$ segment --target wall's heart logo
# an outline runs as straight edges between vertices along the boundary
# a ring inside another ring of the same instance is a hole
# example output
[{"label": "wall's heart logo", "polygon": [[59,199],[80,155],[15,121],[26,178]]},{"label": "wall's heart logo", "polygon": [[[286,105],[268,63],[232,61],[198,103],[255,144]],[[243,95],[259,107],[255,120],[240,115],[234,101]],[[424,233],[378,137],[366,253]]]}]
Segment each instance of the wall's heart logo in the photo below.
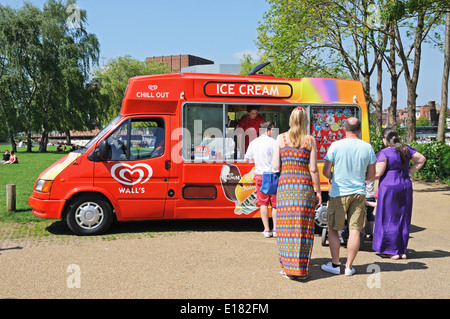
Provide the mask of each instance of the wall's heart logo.
[{"label": "wall's heart logo", "polygon": [[[120,183],[123,184],[132,186],[139,183],[143,184],[149,180],[152,176],[153,172],[152,168],[146,164],[137,164],[133,166],[125,163],[118,163],[111,168],[111,173],[112,177]],[[136,175],[138,175],[137,178],[131,178]],[[129,177],[125,176],[126,173],[128,173]]]}]

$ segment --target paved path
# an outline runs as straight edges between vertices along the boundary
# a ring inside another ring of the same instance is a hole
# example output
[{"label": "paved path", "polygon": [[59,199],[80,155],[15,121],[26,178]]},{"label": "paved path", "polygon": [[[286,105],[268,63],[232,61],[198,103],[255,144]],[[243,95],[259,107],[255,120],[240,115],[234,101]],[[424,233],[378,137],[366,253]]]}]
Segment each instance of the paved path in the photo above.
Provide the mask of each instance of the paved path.
[{"label": "paved path", "polygon": [[[0,298],[60,298],[64,299],[97,298],[194,298],[209,299],[312,298],[436,298],[441,299],[450,297],[449,263],[450,259],[450,187],[445,185],[414,182],[414,203],[411,236],[408,252],[408,259],[396,261],[378,257],[371,249],[371,241],[365,240],[365,250],[359,252],[354,264],[357,272],[353,277],[331,275],[323,272],[319,265],[330,261],[329,248],[320,246],[320,236],[316,235],[310,268],[310,278],[305,282],[290,281],[278,275],[279,265],[277,254],[276,240],[262,238],[260,221],[168,221],[145,223],[138,226],[152,232],[153,236],[123,238],[119,236],[117,240],[83,239],[76,238],[63,242],[46,242],[42,245],[28,245],[24,242],[8,240],[7,236],[1,233],[0,252]],[[120,224],[113,229],[119,234],[132,226]],[[346,248],[341,248],[341,262],[345,263]]]}]

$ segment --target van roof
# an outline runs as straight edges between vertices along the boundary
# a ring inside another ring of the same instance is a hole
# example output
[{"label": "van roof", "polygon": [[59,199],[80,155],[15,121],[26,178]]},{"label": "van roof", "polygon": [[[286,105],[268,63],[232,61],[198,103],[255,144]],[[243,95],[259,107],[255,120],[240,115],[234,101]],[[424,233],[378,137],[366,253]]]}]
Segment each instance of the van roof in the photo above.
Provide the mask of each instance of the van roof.
[{"label": "van roof", "polygon": [[172,114],[179,103],[184,101],[209,102],[270,103],[321,104],[360,104],[365,102],[362,83],[358,81],[339,79],[315,78],[308,78],[290,79],[276,78],[270,75],[239,75],[200,73],[174,73],[168,74],[141,76],[131,78],[123,101],[121,114],[133,114],[152,111],[156,108]]}]

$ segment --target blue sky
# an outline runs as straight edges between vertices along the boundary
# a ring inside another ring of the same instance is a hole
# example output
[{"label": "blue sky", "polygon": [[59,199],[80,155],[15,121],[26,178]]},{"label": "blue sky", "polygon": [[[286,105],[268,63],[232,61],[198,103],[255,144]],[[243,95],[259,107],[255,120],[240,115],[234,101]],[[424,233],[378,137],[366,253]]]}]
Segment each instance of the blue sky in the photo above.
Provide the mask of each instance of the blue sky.
[{"label": "blue sky", "polygon": [[[158,0],[78,0],[77,5],[88,13],[88,31],[95,34],[99,39],[101,47],[101,63],[120,56],[128,55],[143,61],[146,57],[165,55],[190,54],[212,60],[217,64],[238,64],[243,53],[256,54],[257,50],[255,44],[258,22],[262,21],[263,15],[269,7],[265,0]],[[443,54],[437,50],[424,47],[418,91],[417,105],[424,105],[431,99],[441,104],[441,90]],[[399,83],[399,108],[406,106],[406,85],[402,74]],[[390,98],[390,79],[387,74],[384,78],[384,107],[388,106]],[[23,0],[1,0],[1,4],[19,7],[23,4]],[[40,7],[47,0],[28,0]]]},{"label": "blue sky", "polygon": [[[255,40],[257,36],[257,26],[268,6],[265,0],[194,0],[190,1],[180,0],[78,0],[77,5],[88,13],[88,31],[95,34],[99,39],[101,46],[101,57],[106,60],[127,54],[137,59],[143,60],[150,56],[190,54],[212,60],[219,64],[239,63],[243,52],[256,53]],[[6,4],[16,7],[20,7],[24,1],[20,0],[1,0],[1,4]],[[29,0],[29,2],[41,7],[47,0]]]}]

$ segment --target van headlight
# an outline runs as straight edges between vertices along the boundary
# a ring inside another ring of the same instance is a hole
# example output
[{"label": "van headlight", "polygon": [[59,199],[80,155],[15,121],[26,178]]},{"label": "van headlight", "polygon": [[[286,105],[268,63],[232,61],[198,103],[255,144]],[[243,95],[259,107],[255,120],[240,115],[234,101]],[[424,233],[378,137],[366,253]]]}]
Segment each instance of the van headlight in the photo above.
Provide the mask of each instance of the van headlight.
[{"label": "van headlight", "polygon": [[35,191],[39,192],[48,193],[50,192],[52,185],[53,181],[48,180],[44,180],[40,179],[41,180],[38,180],[35,187]]}]

